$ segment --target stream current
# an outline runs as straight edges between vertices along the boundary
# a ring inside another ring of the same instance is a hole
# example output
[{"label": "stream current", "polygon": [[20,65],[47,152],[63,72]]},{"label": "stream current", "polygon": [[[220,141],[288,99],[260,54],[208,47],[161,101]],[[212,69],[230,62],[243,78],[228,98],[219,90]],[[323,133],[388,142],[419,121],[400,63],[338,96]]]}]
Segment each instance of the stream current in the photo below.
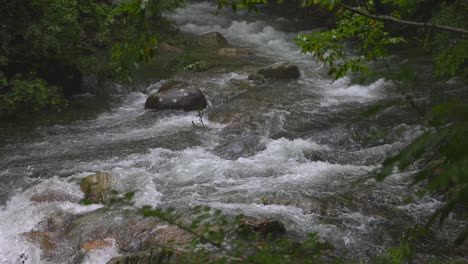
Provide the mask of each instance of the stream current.
[{"label": "stream current", "polygon": [[[81,206],[77,201],[83,197],[77,181],[95,171],[109,171],[112,175],[112,188],[120,192],[136,191],[134,200],[137,207],[145,205],[171,207],[184,211],[197,205],[207,205],[228,213],[277,219],[284,223],[290,236],[301,240],[309,232],[316,232],[335,247],[338,255],[356,259],[373,257],[398,244],[402,230],[424,221],[442,203],[435,198],[415,196],[419,186],[408,188],[411,172],[394,174],[381,183],[373,179],[383,160],[399,151],[424,130],[416,111],[402,100],[401,89],[408,89],[419,105],[432,105],[442,98],[458,96],[463,85],[455,80],[439,82],[430,79],[431,69],[424,60],[411,60],[420,75],[415,81],[399,82],[385,78],[375,79],[364,85],[353,84],[350,76],[333,82],[326,74],[326,70],[308,55],[301,55],[292,38],[299,32],[289,32],[290,20],[277,16],[235,15],[227,9],[216,16],[216,6],[206,2],[193,2],[169,15],[186,35],[198,35],[216,30],[224,35],[231,45],[255,50],[255,55],[244,59],[247,66],[228,72],[216,71],[179,75],[179,79],[197,84],[206,95],[210,105],[203,119],[205,126],[193,126],[192,121],[197,122],[196,113],[171,111],[154,112],[143,109],[147,94],[142,92],[132,92],[112,104],[111,109],[90,120],[78,120],[69,124],[37,127],[29,131],[18,131],[18,136],[0,139],[0,263],[63,263],[65,259],[41,258],[41,249],[21,235],[34,229],[48,216],[55,213],[81,214],[98,209],[101,205]],[[299,66],[302,76],[297,80],[254,83],[246,79],[253,69],[278,61],[288,61]],[[418,249],[423,256],[444,255],[444,248],[455,235],[460,224],[456,219],[450,219],[445,227]],[[117,246],[89,253],[80,259],[79,263],[102,263],[119,254]],[[76,201],[38,203],[30,200],[33,195],[48,192],[66,193]],[[382,64],[372,65],[394,71],[408,61],[396,54]],[[72,262],[77,262],[78,238],[69,238],[64,255]],[[377,105],[389,105],[371,117],[361,118],[359,114]],[[145,92],[157,89],[164,81],[151,84]]]}]

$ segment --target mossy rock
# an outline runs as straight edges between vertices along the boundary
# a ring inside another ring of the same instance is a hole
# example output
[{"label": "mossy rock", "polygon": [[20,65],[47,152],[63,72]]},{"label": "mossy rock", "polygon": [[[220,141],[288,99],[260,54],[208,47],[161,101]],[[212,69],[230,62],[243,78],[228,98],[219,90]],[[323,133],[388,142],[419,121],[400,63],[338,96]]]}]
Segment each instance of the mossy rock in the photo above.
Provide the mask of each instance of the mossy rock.
[{"label": "mossy rock", "polygon": [[198,41],[200,45],[205,46],[210,46],[208,47],[217,46],[226,46],[229,44],[228,43],[224,36],[218,32],[210,32],[201,36]]},{"label": "mossy rock", "polygon": [[82,191],[85,195],[85,199],[86,199],[94,203],[104,203],[107,199],[110,193],[111,181],[111,174],[107,172],[97,172],[97,173],[89,175],[83,179],[82,179],[80,183],[80,187]]}]

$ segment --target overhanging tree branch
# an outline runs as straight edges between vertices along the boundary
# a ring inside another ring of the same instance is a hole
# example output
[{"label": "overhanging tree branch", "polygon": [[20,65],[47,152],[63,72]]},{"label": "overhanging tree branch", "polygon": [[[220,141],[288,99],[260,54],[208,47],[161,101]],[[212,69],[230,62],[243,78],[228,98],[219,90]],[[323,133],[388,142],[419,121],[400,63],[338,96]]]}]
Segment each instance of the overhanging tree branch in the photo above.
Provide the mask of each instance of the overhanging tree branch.
[{"label": "overhanging tree branch", "polygon": [[354,8],[345,4],[340,4],[341,7],[354,13],[370,18],[381,21],[394,23],[399,24],[416,27],[421,27],[435,29],[444,31],[453,32],[465,35],[468,35],[468,30],[465,29],[441,25],[429,23],[417,22],[405,20],[398,19],[391,16],[385,15],[376,15],[367,13]]}]

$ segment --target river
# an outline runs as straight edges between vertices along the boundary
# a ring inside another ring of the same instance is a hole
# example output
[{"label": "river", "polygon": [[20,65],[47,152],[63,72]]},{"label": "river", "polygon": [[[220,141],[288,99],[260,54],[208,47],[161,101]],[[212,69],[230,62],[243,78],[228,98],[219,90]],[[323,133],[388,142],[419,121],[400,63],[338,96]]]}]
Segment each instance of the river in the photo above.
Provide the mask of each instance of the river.
[{"label": "river", "polygon": [[[406,91],[423,110],[445,98],[464,95],[463,84],[456,80],[440,81],[431,78],[432,65],[415,55],[407,59],[403,51],[370,66],[384,74],[363,84],[355,84],[351,76],[334,81],[326,74],[326,70],[308,55],[302,55],[292,39],[298,32],[287,30],[293,28],[291,20],[277,15],[234,14],[228,9],[216,15],[216,6],[205,2],[193,2],[169,15],[187,36],[217,31],[224,35],[231,45],[255,50],[255,55],[237,62],[240,66],[235,69],[180,75],[175,78],[196,84],[203,90],[210,104],[204,116],[204,127],[191,124],[199,121],[194,112],[163,111],[159,112],[144,110],[146,92],[132,92],[116,100],[94,117],[63,124],[42,125],[31,128],[22,126],[0,142],[0,263],[102,263],[119,254],[116,246],[93,252],[79,258],[72,257],[81,254],[78,246],[83,237],[64,240],[63,257],[43,258],[37,245],[27,240],[22,234],[37,229],[48,216],[59,213],[78,215],[98,209],[100,205],[85,206],[76,202],[83,197],[78,182],[83,177],[98,170],[111,172],[113,188],[119,192],[136,191],[134,200],[136,208],[145,205],[171,207],[183,211],[198,205],[209,205],[226,213],[278,219],[285,224],[289,236],[301,240],[307,233],[315,232],[334,246],[338,255],[354,259],[369,259],[398,244],[404,229],[425,221],[442,202],[435,197],[417,197],[419,186],[409,187],[410,177],[417,169],[403,173],[396,172],[383,182],[377,182],[374,178],[384,159],[396,153],[426,129],[416,111],[403,99],[402,90]],[[261,84],[248,81],[247,77],[254,69],[279,61],[288,61],[299,66],[302,75],[298,80],[288,81],[268,80]],[[448,245],[459,229],[460,221],[451,218],[447,224],[417,248],[423,259],[436,255],[444,256]],[[30,200],[36,193],[65,192],[72,201],[39,203]],[[397,81],[387,77],[409,64],[419,73],[412,80]],[[386,106],[370,117],[361,114],[378,105]],[[146,91],[159,87],[164,81],[152,84]],[[217,123],[221,118],[230,121]]]}]

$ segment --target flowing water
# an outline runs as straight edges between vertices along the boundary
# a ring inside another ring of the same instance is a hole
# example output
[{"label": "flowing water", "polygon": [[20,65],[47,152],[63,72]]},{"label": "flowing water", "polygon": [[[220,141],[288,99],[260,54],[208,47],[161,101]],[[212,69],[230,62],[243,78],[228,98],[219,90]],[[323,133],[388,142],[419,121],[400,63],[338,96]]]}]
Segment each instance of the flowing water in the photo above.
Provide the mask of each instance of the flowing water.
[{"label": "flowing water", "polygon": [[[382,161],[402,148],[424,130],[417,112],[403,100],[401,90],[406,90],[422,108],[435,104],[443,97],[462,96],[463,85],[455,80],[440,82],[430,79],[431,68],[426,61],[415,58],[409,62],[402,56],[393,56],[384,63],[372,65],[383,72],[396,72],[405,62],[417,68],[419,75],[409,81],[392,81],[388,78],[375,79],[364,85],[353,84],[351,76],[335,81],[326,76],[326,71],[308,55],[301,55],[293,40],[297,32],[289,32],[291,20],[275,16],[236,15],[227,10],[215,15],[217,7],[206,2],[194,2],[170,15],[187,35],[198,35],[211,31],[220,31],[233,46],[252,48],[256,53],[253,57],[239,59],[243,66],[231,72],[213,71],[180,75],[178,79],[199,84],[210,103],[204,120],[205,126],[193,126],[199,121],[193,112],[156,112],[143,109],[147,94],[136,92],[126,95],[96,117],[60,125],[43,125],[32,129],[22,127],[0,141],[0,263],[61,263],[66,262],[103,263],[119,253],[116,246],[88,253],[80,258],[72,257],[80,254],[79,243],[87,237],[69,238],[60,247],[65,258],[41,258],[41,250],[21,234],[37,229],[47,217],[58,213],[76,215],[97,210],[99,205],[86,206],[78,203],[82,196],[78,183],[81,178],[95,171],[108,171],[113,175],[112,188],[120,192],[135,191],[135,205],[170,206],[182,211],[198,205],[208,205],[230,214],[244,213],[249,216],[279,219],[284,223],[289,235],[297,239],[304,238],[307,233],[316,232],[336,248],[337,254],[348,258],[365,259],[384,253],[387,248],[397,245],[403,230],[424,221],[442,202],[432,197],[418,198],[415,194],[419,187],[408,188],[411,172],[394,174],[382,183],[373,179]],[[248,81],[247,77],[255,68],[278,61],[289,61],[299,66],[302,72],[300,80],[284,81],[267,81],[261,84]],[[454,238],[460,223],[455,219],[450,219],[445,227],[431,237],[432,241],[420,245],[419,250],[424,256],[443,255],[450,240]],[[34,202],[29,199],[38,193],[65,193],[70,199],[63,202]],[[377,105],[387,105],[371,117],[362,117],[361,113]],[[156,90],[164,81],[151,84],[146,90]],[[108,218],[109,225],[117,220]]]}]

